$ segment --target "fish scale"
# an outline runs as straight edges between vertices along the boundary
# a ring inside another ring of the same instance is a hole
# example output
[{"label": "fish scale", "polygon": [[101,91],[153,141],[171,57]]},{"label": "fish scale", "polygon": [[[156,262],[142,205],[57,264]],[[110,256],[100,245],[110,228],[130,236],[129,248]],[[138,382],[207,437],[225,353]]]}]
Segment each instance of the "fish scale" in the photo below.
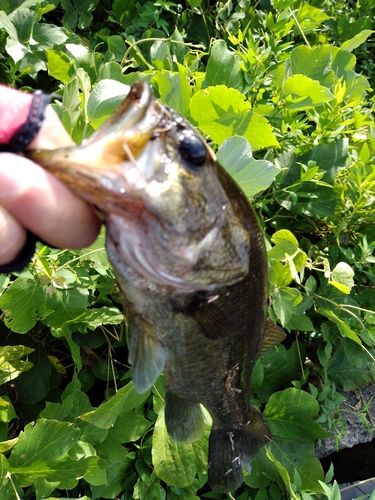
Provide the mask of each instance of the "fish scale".
[{"label": "fish scale", "polygon": [[157,101],[147,83],[140,81],[133,85],[128,96],[115,114],[82,145],[56,150],[33,151],[27,154],[67,185],[79,196],[95,206],[102,212],[107,229],[107,253],[123,295],[130,320],[128,335],[129,358],[135,390],[142,393],[149,389],[163,370],[166,380],[166,398],[165,419],[168,433],[176,442],[191,442],[201,437],[206,427],[201,405],[208,410],[212,418],[212,428],[209,440],[208,472],[210,487],[219,492],[229,492],[239,487],[243,480],[243,467],[248,470],[259,449],[270,441],[271,435],[259,412],[250,402],[250,384],[252,371],[259,352],[270,348],[284,338],[284,332],[266,319],[268,288],[267,262],[262,232],[250,203],[235,182],[219,164],[214,154],[195,129],[179,115]]}]

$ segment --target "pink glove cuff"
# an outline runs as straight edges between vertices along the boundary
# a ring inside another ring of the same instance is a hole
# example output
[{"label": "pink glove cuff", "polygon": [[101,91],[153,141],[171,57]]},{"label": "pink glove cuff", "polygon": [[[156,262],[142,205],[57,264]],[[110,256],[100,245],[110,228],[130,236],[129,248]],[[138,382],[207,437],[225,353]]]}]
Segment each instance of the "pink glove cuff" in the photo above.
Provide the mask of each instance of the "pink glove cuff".
[{"label": "pink glove cuff", "polygon": [[23,152],[36,136],[40,129],[44,119],[45,110],[49,102],[49,96],[38,90],[31,94],[27,94],[2,87],[0,90],[0,150],[18,153]]},{"label": "pink glove cuff", "polygon": [[0,85],[0,144],[8,144],[24,124],[27,120],[33,97],[33,94],[26,93],[7,87]]}]

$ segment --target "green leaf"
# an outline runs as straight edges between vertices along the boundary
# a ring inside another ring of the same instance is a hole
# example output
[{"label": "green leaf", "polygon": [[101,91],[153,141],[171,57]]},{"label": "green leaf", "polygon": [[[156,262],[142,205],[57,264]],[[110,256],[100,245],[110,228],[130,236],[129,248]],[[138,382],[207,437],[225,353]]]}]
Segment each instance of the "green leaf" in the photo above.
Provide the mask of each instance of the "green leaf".
[{"label": "green leaf", "polygon": [[330,278],[329,283],[337,288],[344,293],[349,294],[351,289],[354,285],[354,271],[347,263],[343,262],[339,262],[332,271]]},{"label": "green leaf", "polygon": [[[14,500],[15,496],[14,494],[14,490],[11,483],[9,479],[8,472],[9,468],[7,458],[0,452],[0,492],[2,500]],[[18,492],[21,494],[21,491]]]},{"label": "green leaf", "polygon": [[115,58],[115,60],[121,63],[125,54],[127,48],[124,41],[123,37],[119,35],[113,35],[107,38],[108,49],[114,54]]},{"label": "green leaf", "polygon": [[[115,498],[124,490],[124,481],[129,477],[130,460],[126,459],[121,462],[114,462],[107,467],[105,471],[105,479],[103,484],[103,473],[101,472],[96,476],[92,476],[90,479],[92,495],[92,499]],[[99,479],[99,482],[96,480]]]},{"label": "green leaf", "polygon": [[41,401],[51,389],[55,388],[60,383],[60,377],[52,363],[48,358],[45,346],[41,343],[35,343],[35,349],[27,356],[32,365],[30,369],[25,373],[20,374],[17,379],[17,387],[19,391],[29,404]]},{"label": "green leaf", "polygon": [[64,83],[69,83],[72,79],[74,75],[74,64],[64,53],[49,49],[46,51],[48,67],[48,74],[54,78]]},{"label": "green leaf", "polygon": [[[317,310],[319,313],[328,318],[334,323],[335,323],[343,337],[346,337],[352,340],[358,344],[362,346],[362,341],[354,331],[337,315],[334,311],[327,308],[319,307]],[[338,288],[340,287],[335,287]]]},{"label": "green leaf", "polygon": [[16,378],[23,372],[25,372],[31,369],[33,365],[31,361],[26,361],[19,359],[28,355],[33,352],[33,349],[23,346],[5,346],[0,348],[0,386]]},{"label": "green leaf", "polygon": [[334,96],[330,91],[330,90],[323,86],[317,81],[303,75],[297,74],[299,75],[294,75],[286,79],[282,87],[282,94],[285,99],[287,108],[294,110],[304,110],[316,107],[333,100]]},{"label": "green leaf", "polygon": [[305,46],[298,46],[292,51],[290,60],[292,73],[294,75],[304,75],[316,81],[325,86],[329,86],[333,84],[335,80],[335,75],[331,67],[332,55],[332,46],[327,45],[312,48]]},{"label": "green leaf", "polygon": [[35,24],[33,31],[33,38],[37,44],[36,47],[40,51],[55,47],[57,45],[61,45],[67,40],[67,36],[62,29],[56,26],[47,24]]},{"label": "green leaf", "polygon": [[266,454],[268,458],[269,458],[276,468],[282,479],[286,487],[290,494],[290,498],[293,500],[299,500],[299,497],[297,497],[292,488],[291,480],[287,468],[282,465],[282,463],[277,460],[273,455],[269,446],[266,449]]},{"label": "green leaf", "polygon": [[331,216],[334,212],[338,197],[338,193],[330,186],[311,181],[303,182],[294,190],[292,189],[286,189],[278,191],[276,195],[276,198],[280,205],[294,213],[301,214],[311,217],[324,217]]},{"label": "green leaf", "polygon": [[152,424],[149,420],[147,420],[141,415],[125,414],[121,414],[117,419],[113,427],[111,428],[110,433],[115,433],[119,436],[123,443],[133,442],[137,440],[142,437]]},{"label": "green leaf", "polygon": [[281,437],[288,440],[310,440],[329,438],[331,434],[326,431],[316,422],[313,419],[319,411],[319,405],[315,398],[307,392],[293,388],[288,388],[281,392],[274,393],[270,398],[263,413],[263,417],[269,426],[273,435]]},{"label": "green leaf", "polygon": [[275,165],[268,161],[264,160],[255,160],[252,155],[251,147],[248,141],[243,137],[238,137],[234,136],[225,140],[219,148],[217,155],[218,160],[221,164],[236,181],[247,197],[251,198],[256,194],[268,188],[271,184],[277,174],[280,170]]},{"label": "green leaf", "polygon": [[312,6],[307,3],[302,3],[297,13],[297,19],[299,24],[299,28],[306,34],[314,31],[326,20],[331,19],[322,9],[318,8]]},{"label": "green leaf", "polygon": [[279,483],[283,481],[280,475],[279,469],[266,455],[266,449],[269,449],[274,460],[278,461],[287,472],[290,478],[294,478],[295,469],[300,477],[302,491],[312,491],[318,493],[323,493],[323,489],[319,487],[319,480],[323,480],[324,474],[322,467],[314,452],[314,441],[300,441],[293,439],[283,439],[278,437],[274,437],[270,445],[262,449],[257,457],[252,463],[252,469],[250,474],[245,478],[245,482],[254,488],[264,488],[271,482]]},{"label": "green leaf", "polygon": [[341,45],[340,50],[343,51],[351,52],[356,48],[363,44],[367,39],[374,31],[372,30],[363,30],[352,38],[352,39],[346,41]]},{"label": "green leaf", "polygon": [[268,252],[268,257],[280,260],[285,260],[290,257],[293,257],[299,250],[298,240],[295,237],[290,231],[285,229],[277,231],[272,235],[271,240],[275,245]]},{"label": "green leaf", "polygon": [[150,391],[143,394],[139,394],[135,391],[132,383],[129,383],[118,391],[115,396],[114,396],[107,401],[101,404],[96,410],[84,414],[80,417],[83,421],[91,423],[97,427],[101,428],[108,429],[114,424],[118,416],[123,412],[127,412],[141,405],[147,398]]},{"label": "green leaf", "polygon": [[62,460],[64,456],[78,441],[81,431],[69,423],[43,419],[40,419],[25,426],[24,430],[20,433],[18,442],[13,449],[9,458],[9,470],[21,480],[25,484],[30,484],[39,477],[46,477],[50,474],[51,470],[58,470],[59,464]]},{"label": "green leaf", "polygon": [[228,49],[225,40],[215,40],[213,44],[212,44],[210,56],[207,63],[205,81],[208,86],[224,85],[229,88],[233,88],[237,89],[241,92],[244,87],[244,82],[241,70],[240,69],[240,57]]},{"label": "green leaf", "polygon": [[9,283],[10,279],[8,276],[4,275],[0,275],[0,298],[2,294],[3,294],[7,287]]},{"label": "green leaf", "polygon": [[156,69],[161,70],[171,70],[173,65],[170,50],[170,43],[167,43],[162,40],[156,40],[152,45],[150,49],[150,56],[152,64]]},{"label": "green leaf", "polygon": [[154,472],[145,478],[139,478],[134,488],[133,498],[137,500],[165,500],[166,496],[165,491],[161,486],[157,477]]},{"label": "green leaf", "polygon": [[5,29],[9,36],[14,40],[18,41],[18,35],[17,30],[15,26],[12,22],[8,15],[4,12],[6,11],[2,9],[0,11],[0,27]]},{"label": "green leaf", "polygon": [[285,326],[291,319],[296,307],[302,300],[302,296],[300,291],[294,288],[284,287],[278,287],[272,292],[272,296],[273,308],[282,325]]},{"label": "green leaf", "polygon": [[263,366],[263,381],[261,387],[256,393],[258,399],[262,402],[266,402],[273,393],[281,386],[287,384],[292,380],[296,378],[296,372],[300,372],[300,365],[299,356],[303,357],[303,345],[300,345],[298,350],[297,344],[294,342],[289,350],[286,350],[282,344],[276,347],[264,355],[260,360]]},{"label": "green leaf", "polygon": [[372,348],[369,355],[359,344],[347,339],[340,339],[340,344],[329,361],[327,369],[327,374],[330,379],[334,381],[336,385],[346,391],[350,391],[374,382],[375,378],[375,364],[373,359],[370,355],[374,356],[375,352]]},{"label": "green leaf", "polygon": [[[266,453],[263,449],[253,464],[251,475],[246,478],[246,482],[253,487],[265,487],[271,481],[279,481],[279,473],[285,479],[284,474],[294,477],[295,468],[300,476],[302,490],[311,490],[316,491],[316,482],[324,476],[322,468],[314,453],[314,440],[329,437],[330,433],[326,432],[313,419],[319,411],[319,405],[315,398],[306,392],[293,388],[289,388],[284,391],[273,394],[267,404],[263,415],[273,435],[273,442],[266,447]],[[273,466],[267,461],[265,454],[271,460]]]},{"label": "green leaf", "polygon": [[36,18],[35,11],[25,8],[20,8],[11,14],[11,18],[12,22],[15,26],[17,31],[18,39],[20,42],[25,44],[29,43],[32,34],[33,28],[37,20]]},{"label": "green leaf", "polygon": [[158,415],[153,436],[152,455],[152,460],[155,472],[158,477],[169,484],[183,488],[192,484],[197,473],[205,474],[207,469],[208,437],[210,426],[209,420],[207,417],[207,428],[204,436],[194,443],[186,444],[179,444],[172,441],[167,432],[164,419],[164,409],[162,409]]},{"label": "green leaf", "polygon": [[38,280],[28,278],[18,277],[3,295],[0,300],[0,307],[5,314],[4,323],[13,331],[19,333],[26,333],[34,327],[39,317],[38,308],[44,305],[47,297]]},{"label": "green leaf", "polygon": [[157,88],[161,101],[175,110],[183,116],[187,116],[189,108],[189,106],[192,90],[187,78],[187,69],[178,64],[179,69],[179,73],[173,73],[169,71],[161,71],[155,74],[152,80],[152,82]]},{"label": "green leaf", "polygon": [[203,0],[188,0],[188,2],[193,8],[198,7],[200,6]]},{"label": "green leaf", "polygon": [[309,161],[315,162],[319,168],[319,170],[325,172],[322,180],[329,183],[333,181],[337,175],[339,171],[345,168],[348,157],[349,147],[349,143],[348,139],[344,138],[329,144],[320,144],[297,159],[302,163],[307,165]]},{"label": "green leaf", "polygon": [[245,101],[243,95],[237,90],[220,85],[215,87],[209,87],[196,93],[192,98],[190,102],[190,113],[191,117],[205,133],[207,133],[219,146],[226,139],[234,135],[244,136],[251,145],[253,150],[274,146],[279,146],[276,138],[272,132],[269,124],[265,118],[251,111],[249,102]]},{"label": "green leaf", "polygon": [[89,120],[94,129],[98,128],[120,105],[129,91],[130,86],[126,85],[115,80],[104,79],[97,83],[90,95],[88,99],[87,111]]},{"label": "green leaf", "polygon": [[115,325],[116,324],[121,324],[124,320],[124,315],[117,308],[113,307],[102,307],[100,308],[87,310],[80,316],[75,320],[73,320],[80,329],[83,330],[87,327],[91,330],[94,330],[104,324],[108,325],[109,324]]},{"label": "green leaf", "polygon": [[57,337],[63,336],[65,332],[69,332],[68,325],[76,323],[82,314],[84,314],[88,305],[88,290],[83,288],[70,288],[72,289],[65,290],[57,289],[55,294],[50,297],[46,301],[47,308],[54,311],[43,320],[51,329],[51,333]]},{"label": "green leaf", "polygon": [[[12,403],[10,399],[7,395],[3,395],[5,396],[0,397],[0,422],[5,423],[9,422],[13,419],[18,417],[15,411]],[[0,374],[1,376],[1,371]]]},{"label": "green leaf", "polygon": [[303,331],[307,332],[316,330],[311,320],[308,316],[299,314],[300,315],[293,314],[290,320],[285,324],[284,328],[285,328],[289,331],[295,330],[298,331]]}]

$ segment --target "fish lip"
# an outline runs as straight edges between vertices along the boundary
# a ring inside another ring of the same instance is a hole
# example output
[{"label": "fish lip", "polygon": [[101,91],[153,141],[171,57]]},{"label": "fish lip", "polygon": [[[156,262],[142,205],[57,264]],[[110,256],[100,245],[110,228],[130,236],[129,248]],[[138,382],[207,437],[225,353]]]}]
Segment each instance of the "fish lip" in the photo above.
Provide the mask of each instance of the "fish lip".
[{"label": "fish lip", "polygon": [[[145,187],[147,180],[142,171],[138,167],[137,158],[141,157],[144,150],[167,113],[166,108],[158,102],[149,84],[144,81],[138,81],[131,86],[129,93],[117,110],[102,126],[80,145],[52,150],[29,150],[26,155],[51,172],[78,195],[104,212],[108,210],[108,204],[112,210],[117,203],[125,207],[128,203],[132,206],[132,198],[137,194],[132,191]],[[109,202],[104,201],[105,197]]]},{"label": "fish lip", "polygon": [[82,142],[82,145],[91,144],[111,134],[115,135],[120,133],[118,129],[123,127],[125,130],[129,130],[141,123],[144,118],[151,103],[154,99],[156,101],[152,88],[145,81],[139,80],[132,85],[127,96],[117,110],[105,121],[103,125],[88,138]]}]

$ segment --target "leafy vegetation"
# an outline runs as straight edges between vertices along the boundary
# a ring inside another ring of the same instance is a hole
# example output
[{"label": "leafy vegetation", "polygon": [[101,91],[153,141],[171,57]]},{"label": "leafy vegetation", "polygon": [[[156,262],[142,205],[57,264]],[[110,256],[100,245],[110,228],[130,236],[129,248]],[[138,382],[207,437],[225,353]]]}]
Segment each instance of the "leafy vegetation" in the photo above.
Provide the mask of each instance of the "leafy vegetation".
[{"label": "leafy vegetation", "polygon": [[[287,341],[256,362],[252,384],[254,404],[261,408],[275,439],[262,450],[235,496],[239,500],[341,498],[331,470],[326,477],[314,453],[314,442],[332,434],[339,440],[342,432],[338,407],[342,399],[335,389],[351,390],[375,380],[375,262],[374,187],[375,131],[373,111],[374,46],[371,41],[375,1],[361,2],[278,0],[211,2],[207,0],[172,1],[124,0],[0,0],[0,82],[27,90],[39,88],[51,93],[55,108],[67,130],[78,143],[90,134],[115,110],[134,81],[141,78],[151,82],[159,98],[193,122],[210,143],[223,164],[251,199],[260,217],[267,242],[270,271],[270,316],[288,331]],[[139,396],[132,387],[120,298],[104,250],[103,234],[91,248],[80,251],[50,249],[40,244],[34,260],[24,272],[0,277],[1,336],[0,359],[0,493],[2,499],[105,498],[163,500],[234,497],[213,492],[207,487],[207,435],[193,444],[175,445],[166,434],[163,413],[164,384],[162,376],[150,392]]]}]

